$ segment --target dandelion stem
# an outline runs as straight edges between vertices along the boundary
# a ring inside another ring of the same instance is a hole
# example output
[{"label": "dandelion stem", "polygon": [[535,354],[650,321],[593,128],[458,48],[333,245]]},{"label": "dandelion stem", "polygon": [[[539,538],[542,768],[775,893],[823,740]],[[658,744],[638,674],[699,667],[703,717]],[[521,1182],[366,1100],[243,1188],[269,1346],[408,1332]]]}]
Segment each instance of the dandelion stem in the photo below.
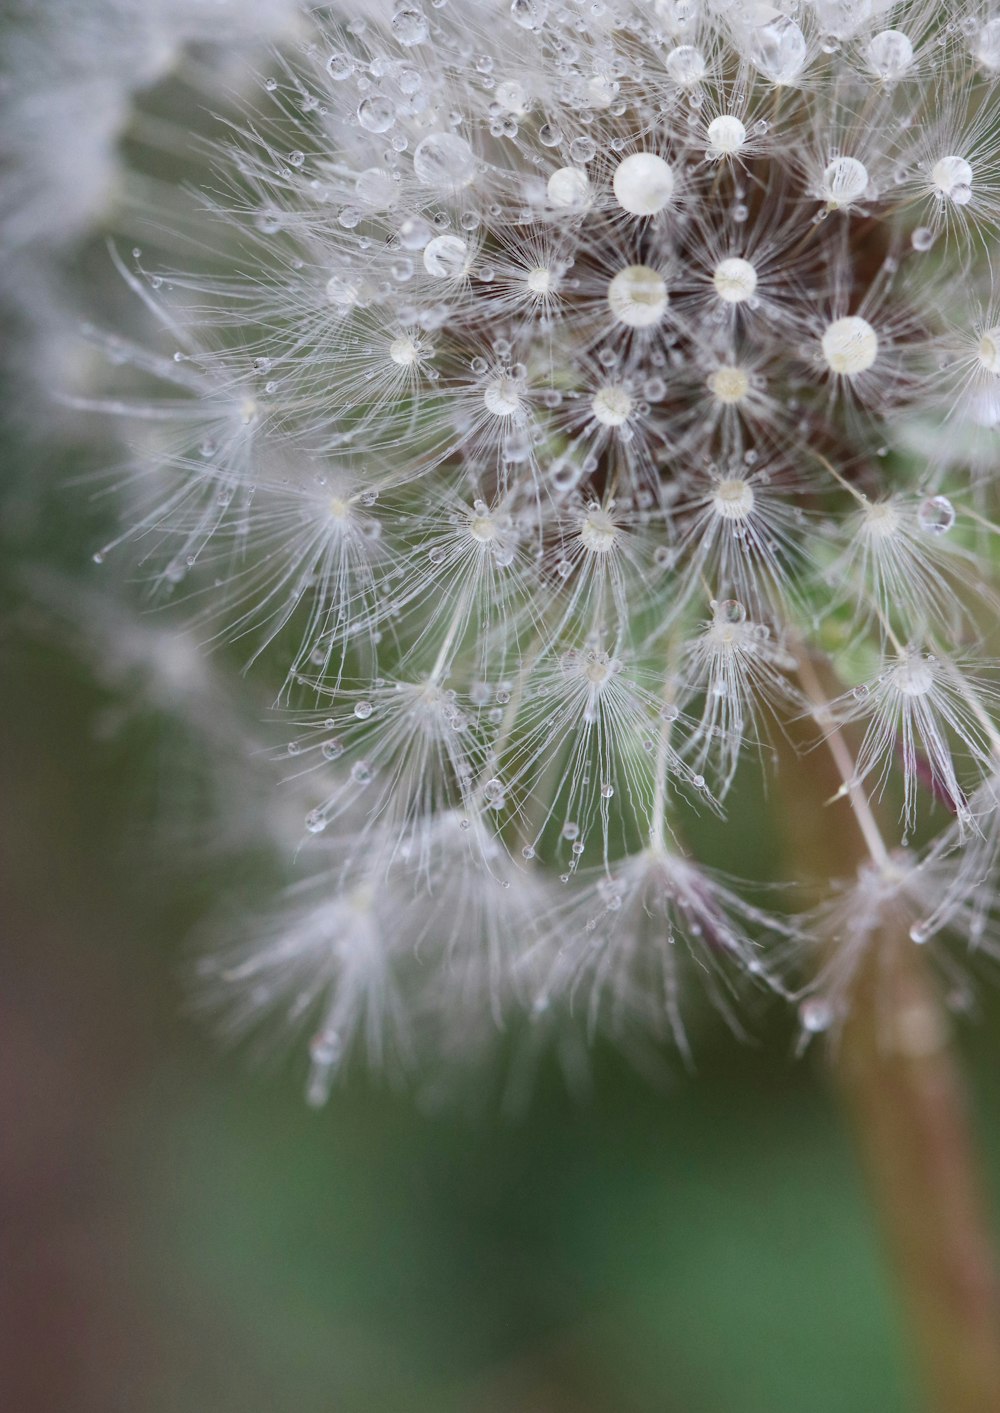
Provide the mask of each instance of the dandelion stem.
[{"label": "dandelion stem", "polygon": [[[1000,1288],[988,1212],[960,1066],[950,1042],[949,1017],[924,951],[898,930],[898,921],[879,932],[854,980],[845,1023],[831,1049],[832,1074],[863,1170],[900,1295],[909,1346],[930,1413],[994,1413],[1000,1401]],[[818,724],[827,729],[828,766],[811,754],[813,780],[807,784],[800,774],[784,800],[790,860],[802,878],[852,877],[868,853],[876,864],[892,866],[868,798],[852,781],[853,763],[849,745],[825,709],[819,668],[800,647],[800,678]],[[861,832],[831,829],[814,803],[817,786],[826,798],[838,776]]]},{"label": "dandelion stem", "polygon": [[927,1406],[936,1413],[992,1413],[1000,1398],[1000,1292],[989,1222],[961,1071],[949,1041],[947,1014],[930,974],[924,953],[904,939],[880,939],[893,964],[887,969],[884,955],[873,955],[857,980],[851,1013],[836,1052],[835,1075],[902,1297],[913,1355],[922,1371]]}]

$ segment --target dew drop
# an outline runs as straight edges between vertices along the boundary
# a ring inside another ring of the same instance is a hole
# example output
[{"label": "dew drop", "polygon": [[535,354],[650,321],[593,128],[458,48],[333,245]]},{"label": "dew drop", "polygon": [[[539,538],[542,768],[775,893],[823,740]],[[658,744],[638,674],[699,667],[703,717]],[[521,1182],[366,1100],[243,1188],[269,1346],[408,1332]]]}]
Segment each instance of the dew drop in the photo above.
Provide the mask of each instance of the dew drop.
[{"label": "dew drop", "polygon": [[357,118],[361,127],[372,133],[381,133],[387,131],[395,122],[395,110],[392,103],[382,95],[374,94],[362,100],[357,109]]},{"label": "dew drop", "polygon": [[665,66],[668,74],[673,81],[682,86],[690,86],[698,84],[705,76],[707,69],[704,57],[698,49],[689,45],[683,45],[674,49],[668,54]]},{"label": "dew drop", "polygon": [[548,12],[548,0],[511,0],[510,13],[516,24],[527,30],[537,30],[543,25]]},{"label": "dew drop", "polygon": [[858,159],[847,156],[839,156],[832,160],[824,170],[821,185],[822,195],[831,207],[839,207],[848,205],[862,197],[867,188],[869,179],[866,167]]},{"label": "dew drop", "polygon": [[971,200],[972,192],[973,171],[971,165],[959,155],[946,155],[936,161],[932,166],[930,176],[935,191],[957,205],[965,205]]},{"label": "dew drop", "polygon": [[751,299],[755,292],[758,278],[756,269],[749,261],[734,256],[723,260],[715,267],[711,280],[718,298],[729,305],[743,303]]},{"label": "dew drop", "polygon": [[730,624],[740,624],[746,621],[747,613],[745,606],[737,599],[728,599],[720,602],[715,606],[715,617],[720,622]]},{"label": "dew drop", "polygon": [[953,504],[948,498],[942,495],[936,495],[923,501],[919,508],[917,515],[919,526],[926,533],[933,536],[945,535],[954,526],[956,514]]},{"label": "dew drop", "polygon": [[468,142],[458,134],[445,132],[435,132],[429,134],[418,143],[413,153],[413,167],[416,178],[423,185],[441,190],[454,190],[467,186],[475,177],[477,168],[476,159]]},{"label": "dew drop", "polygon": [[587,205],[590,194],[590,184],[586,172],[577,167],[568,166],[556,170],[548,179],[546,190],[550,204],[554,207],[562,209],[581,209]]},{"label": "dew drop", "polygon": [[749,57],[762,74],[777,85],[788,84],[796,78],[804,66],[807,55],[807,45],[802,31],[796,23],[786,16],[779,16],[771,22],[756,26],[751,30],[749,42]]},{"label": "dew drop", "polygon": [[336,82],[340,82],[349,78],[354,71],[354,63],[348,55],[341,53],[334,53],[327,61],[326,68],[329,75]]},{"label": "dew drop", "polygon": [[421,43],[428,38],[428,26],[426,18],[417,8],[402,8],[393,15],[390,28],[401,45],[411,47]]},{"label": "dew drop", "polygon": [[423,263],[427,272],[436,278],[457,278],[464,274],[467,266],[468,247],[466,242],[459,237],[451,235],[442,235],[434,238],[428,242],[423,251]]},{"label": "dew drop", "polygon": [[799,1018],[804,1030],[811,1034],[819,1034],[829,1029],[833,1022],[834,1016],[833,1008],[828,1001],[820,998],[812,998],[802,1003],[799,1008]]},{"label": "dew drop", "polygon": [[619,204],[627,213],[639,216],[650,216],[663,209],[671,200],[675,186],[674,170],[664,159],[656,154],[647,152],[637,152],[624,159],[618,166],[613,177],[613,190]]},{"label": "dew drop", "polygon": [[644,265],[632,265],[618,272],[609,283],[607,295],[608,304],[618,321],[630,328],[652,327],[663,319],[668,303],[667,283],[656,270]]},{"label": "dew drop", "polygon": [[871,324],[859,316],[847,316],[829,324],[822,336],[821,345],[823,356],[828,366],[834,373],[848,377],[854,377],[872,368],[878,353],[878,336]]},{"label": "dew drop", "polygon": [[874,35],[867,47],[867,59],[874,73],[880,78],[890,81],[900,78],[912,64],[914,55],[912,43],[906,34],[897,30],[885,30]]},{"label": "dew drop", "polygon": [[733,115],[723,114],[712,120],[707,129],[708,155],[714,157],[734,154],[741,150],[747,138],[747,130],[742,121]]}]

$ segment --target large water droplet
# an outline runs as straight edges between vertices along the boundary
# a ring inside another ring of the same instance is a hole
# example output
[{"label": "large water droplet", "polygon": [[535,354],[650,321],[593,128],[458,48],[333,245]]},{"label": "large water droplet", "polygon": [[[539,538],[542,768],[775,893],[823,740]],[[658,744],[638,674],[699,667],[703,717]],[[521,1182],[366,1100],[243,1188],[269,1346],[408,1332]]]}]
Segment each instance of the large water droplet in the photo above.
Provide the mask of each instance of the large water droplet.
[{"label": "large water droplet", "polygon": [[420,184],[442,190],[454,190],[468,185],[475,177],[477,168],[476,159],[468,142],[455,133],[434,132],[423,138],[414,150],[413,159],[414,173]]},{"label": "large water droplet", "polygon": [[510,12],[515,22],[524,29],[535,30],[541,27],[544,22],[548,12],[548,0],[512,0]]},{"label": "large water droplet", "polygon": [[872,69],[880,78],[890,81],[900,78],[912,64],[914,55],[912,43],[906,34],[897,30],[885,30],[875,34],[867,46],[867,58]]},{"label": "large water droplet", "polygon": [[936,495],[923,501],[919,508],[917,517],[921,529],[929,535],[938,536],[944,535],[953,527],[956,517],[954,506],[948,498],[942,495]]},{"label": "large water droplet", "polygon": [[775,84],[788,84],[798,76],[804,66],[807,54],[807,45],[802,31],[796,23],[786,16],[779,16],[768,23],[754,27],[750,32],[749,45],[749,57],[758,69]]},{"label": "large water droplet", "polygon": [[391,22],[391,29],[400,44],[406,47],[418,45],[428,37],[428,26],[426,18],[417,8],[402,8],[395,13]]},{"label": "large water droplet", "polygon": [[362,128],[373,133],[381,133],[388,130],[395,122],[395,110],[392,103],[383,95],[373,94],[362,100],[357,109],[357,119]]},{"label": "large water droplet", "polygon": [[468,250],[466,242],[460,238],[452,235],[445,235],[433,238],[425,248],[423,254],[423,263],[428,273],[438,278],[457,278],[465,272]]}]

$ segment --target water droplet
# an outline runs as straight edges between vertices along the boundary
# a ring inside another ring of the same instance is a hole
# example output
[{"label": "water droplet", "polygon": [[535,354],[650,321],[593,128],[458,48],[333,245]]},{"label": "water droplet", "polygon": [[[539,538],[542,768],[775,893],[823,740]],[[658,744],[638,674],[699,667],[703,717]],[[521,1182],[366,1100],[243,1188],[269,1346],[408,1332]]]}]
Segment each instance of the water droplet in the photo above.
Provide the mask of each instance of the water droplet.
[{"label": "water droplet", "polygon": [[464,274],[467,266],[468,247],[466,242],[459,237],[451,235],[443,235],[436,237],[428,242],[423,253],[423,264],[428,273],[438,278],[456,278]]},{"label": "water droplet", "polygon": [[546,191],[551,206],[563,209],[578,209],[587,206],[590,194],[590,184],[586,173],[578,168],[569,166],[557,169],[548,179]]},{"label": "water droplet", "polygon": [[592,160],[597,153],[597,142],[589,136],[575,138],[570,145],[569,154],[573,162],[584,164]]},{"label": "water droplet", "polygon": [[956,518],[954,506],[948,498],[942,495],[938,495],[925,499],[919,507],[917,516],[920,527],[925,533],[935,536],[945,535],[953,526]]},{"label": "water droplet", "polygon": [[821,191],[823,196],[831,206],[837,207],[848,205],[862,197],[868,185],[869,177],[866,167],[857,159],[847,156],[838,156],[825,167],[821,184]]},{"label": "water droplet", "polygon": [[511,0],[510,11],[512,17],[517,24],[523,28],[534,31],[543,25],[548,11],[548,0]]},{"label": "water droplet", "polygon": [[676,83],[682,86],[689,86],[697,84],[704,78],[707,68],[704,57],[698,49],[689,45],[683,45],[674,49],[668,54],[665,65],[669,77]]},{"label": "water droplet", "polygon": [[659,155],[649,152],[636,152],[623,160],[615,170],[612,184],[615,196],[620,206],[630,214],[645,217],[657,213],[669,203],[674,193],[675,179],[672,167]]},{"label": "water droplet", "polygon": [[361,127],[372,133],[381,133],[387,131],[395,122],[395,110],[392,103],[382,95],[374,94],[362,100],[357,109],[357,118]]},{"label": "water droplet", "polygon": [[348,55],[341,53],[332,54],[326,64],[327,71],[333,81],[340,82],[350,77],[354,69],[353,61]]},{"label": "water droplet", "polygon": [[723,114],[712,120],[707,129],[707,135],[709,147],[708,156],[713,157],[735,154],[742,149],[747,137],[747,130],[742,121],[733,115]]},{"label": "water droplet", "polygon": [[931,169],[930,176],[933,187],[938,194],[961,206],[971,201],[973,174],[972,166],[965,159],[957,155],[946,155],[935,162]]},{"label": "water droplet", "polygon": [[780,16],[768,23],[756,26],[751,30],[749,42],[749,57],[758,69],[775,84],[788,84],[796,78],[804,66],[807,54],[807,45],[802,31],[796,23],[786,16]]},{"label": "water droplet", "polygon": [[973,47],[974,56],[983,67],[994,72],[1000,70],[1000,17],[988,21],[979,32]]},{"label": "water droplet", "polygon": [[392,18],[391,27],[393,33],[402,46],[411,47],[422,43],[428,36],[428,26],[426,18],[418,9],[404,8],[397,11]]},{"label": "water droplet", "polygon": [[885,30],[874,35],[867,47],[867,56],[869,64],[876,75],[884,80],[891,81],[900,78],[912,64],[914,53],[912,43],[906,34],[897,30]]},{"label": "water droplet", "polygon": [[435,132],[429,134],[418,143],[413,153],[413,167],[416,178],[423,185],[442,190],[455,190],[469,184],[475,176],[477,168],[476,159],[468,142],[458,134],[446,132]]},{"label": "water droplet", "polygon": [[361,720],[366,720],[372,715],[373,709],[373,704],[369,701],[363,700],[356,703],[354,709],[354,713],[355,717]]},{"label": "water droplet", "polygon": [[811,1034],[819,1034],[829,1029],[833,1022],[834,1012],[829,1002],[821,998],[812,998],[799,1005],[799,1018],[804,1030]]},{"label": "water droplet", "polygon": [[747,610],[740,600],[728,599],[715,604],[715,617],[717,621],[728,624],[741,624],[747,620]]}]

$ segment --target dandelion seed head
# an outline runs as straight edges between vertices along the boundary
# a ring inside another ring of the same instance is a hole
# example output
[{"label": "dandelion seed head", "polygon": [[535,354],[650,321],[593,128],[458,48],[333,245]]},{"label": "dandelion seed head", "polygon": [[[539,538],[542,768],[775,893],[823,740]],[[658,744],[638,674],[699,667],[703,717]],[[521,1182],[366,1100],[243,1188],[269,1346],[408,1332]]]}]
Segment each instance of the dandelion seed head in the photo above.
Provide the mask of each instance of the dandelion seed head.
[{"label": "dandelion seed head", "polygon": [[753,486],[746,480],[738,478],[728,478],[719,482],[712,494],[712,504],[716,514],[723,520],[735,522],[745,521],[754,509],[756,498]]},{"label": "dandelion seed head", "polygon": [[747,131],[744,123],[736,116],[729,114],[722,114],[712,119],[707,128],[708,150],[710,156],[731,156],[740,152],[747,140]]},{"label": "dandelion seed head", "polygon": [[586,204],[590,195],[590,183],[585,171],[574,167],[564,167],[552,173],[547,182],[547,193],[550,204],[558,208],[580,208]]},{"label": "dandelion seed head", "polygon": [[666,282],[658,272],[645,265],[631,265],[617,272],[608,285],[607,300],[613,314],[618,321],[629,328],[649,328],[661,322],[667,309],[668,297]]},{"label": "dandelion seed head", "polygon": [[931,169],[931,180],[936,191],[956,205],[966,205],[972,199],[973,171],[971,164],[963,157],[953,154],[944,156],[935,161]]},{"label": "dandelion seed head", "polygon": [[607,427],[620,427],[626,423],[634,405],[633,398],[626,388],[618,384],[609,384],[598,389],[591,398],[591,409],[598,422]]},{"label": "dandelion seed head", "polygon": [[822,180],[822,194],[833,208],[848,205],[862,197],[870,181],[865,165],[854,157],[842,156],[832,160],[824,170]]},{"label": "dandelion seed head", "polygon": [[[935,953],[948,929],[988,947],[997,901],[982,883],[997,864],[998,687],[989,644],[997,615],[995,470],[1000,443],[1000,309],[992,266],[1000,206],[994,147],[1000,101],[997,22],[968,7],[942,24],[930,4],[780,6],[608,0],[586,12],[551,0],[398,4],[354,14],[324,6],[237,100],[245,112],[219,132],[206,187],[213,232],[160,274],[115,248],[109,262],[153,336],[85,331],[108,391],[80,401],[121,421],[128,462],[119,499],[126,528],[96,552],[102,575],[131,542],[156,595],[257,682],[279,668],[280,758],[295,805],[295,848],[329,865],[255,926],[227,985],[242,1025],[269,1011],[303,1036],[309,1101],[321,1103],[353,1054],[399,1064],[415,1044],[465,1058],[523,1013],[536,1039],[579,1028],[688,1047],[686,991],[703,987],[735,1030],[748,985],[795,993],[804,1036],[840,1027],[876,920]],[[727,809],[747,766],[761,781],[760,829],[776,827],[786,778],[774,762],[807,716],[841,775],[831,810],[851,810],[871,860],[800,925],[756,906],[744,885],[715,876],[688,849],[683,796],[728,858]],[[842,959],[834,966],[809,950],[818,938]],[[938,844],[910,844],[918,820]]]},{"label": "dandelion seed head", "polygon": [[648,152],[636,152],[622,160],[616,168],[613,179],[613,188],[616,199],[623,210],[632,215],[646,217],[657,214],[670,203],[675,191],[675,174],[669,163],[657,154]]},{"label": "dandelion seed head", "polygon": [[836,374],[851,378],[865,372],[873,366],[878,355],[879,347],[878,335],[869,322],[860,316],[846,316],[831,323],[824,331],[821,342],[823,356],[830,370]]},{"label": "dandelion seed head", "polygon": [[600,507],[587,512],[580,529],[580,539],[585,548],[595,554],[606,554],[614,547],[619,531],[609,514]]},{"label": "dandelion seed head", "polygon": [[750,388],[750,378],[746,370],[736,365],[725,365],[715,370],[708,378],[708,385],[712,393],[721,403],[729,405],[736,404],[746,398]]},{"label": "dandelion seed head", "polygon": [[756,289],[758,279],[757,272],[752,263],[739,257],[730,257],[720,262],[713,271],[712,282],[719,299],[728,304],[740,304],[752,298]]},{"label": "dandelion seed head", "polygon": [[1000,374],[1000,327],[990,329],[980,337],[977,353],[979,362],[983,368],[992,374]]}]

